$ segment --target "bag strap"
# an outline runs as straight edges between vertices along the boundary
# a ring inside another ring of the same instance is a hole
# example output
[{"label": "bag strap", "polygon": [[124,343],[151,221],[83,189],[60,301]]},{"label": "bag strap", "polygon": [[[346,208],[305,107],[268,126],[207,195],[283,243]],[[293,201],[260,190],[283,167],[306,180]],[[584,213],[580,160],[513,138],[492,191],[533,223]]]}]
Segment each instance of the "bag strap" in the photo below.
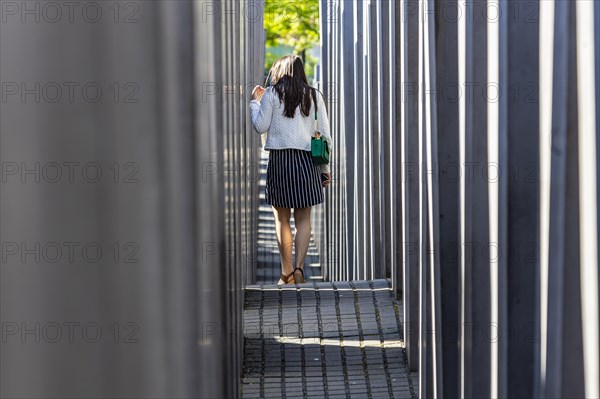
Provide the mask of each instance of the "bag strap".
[{"label": "bag strap", "polygon": [[316,96],[316,89],[312,89],[315,90],[311,92],[311,95],[315,95],[313,97],[313,102],[315,107],[314,114],[314,125],[315,133],[319,134],[319,138],[320,136],[320,132],[318,132],[318,116]]},{"label": "bag strap", "polygon": [[318,113],[317,106],[316,98],[316,94],[315,93],[315,98],[313,99],[315,104],[315,121],[319,120],[318,119],[318,115],[317,117]]}]

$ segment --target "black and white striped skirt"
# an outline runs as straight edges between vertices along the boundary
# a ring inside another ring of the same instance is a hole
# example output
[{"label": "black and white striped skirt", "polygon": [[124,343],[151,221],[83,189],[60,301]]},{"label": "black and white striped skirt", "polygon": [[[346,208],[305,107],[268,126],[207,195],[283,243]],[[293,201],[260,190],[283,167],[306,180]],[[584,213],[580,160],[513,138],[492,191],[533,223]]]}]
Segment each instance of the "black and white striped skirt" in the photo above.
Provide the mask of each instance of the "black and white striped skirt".
[{"label": "black and white striped skirt", "polygon": [[270,149],[267,173],[266,186],[266,202],[270,205],[277,207],[288,208],[304,208],[313,206],[322,203],[324,200],[320,168],[313,163],[311,152],[297,149]]}]

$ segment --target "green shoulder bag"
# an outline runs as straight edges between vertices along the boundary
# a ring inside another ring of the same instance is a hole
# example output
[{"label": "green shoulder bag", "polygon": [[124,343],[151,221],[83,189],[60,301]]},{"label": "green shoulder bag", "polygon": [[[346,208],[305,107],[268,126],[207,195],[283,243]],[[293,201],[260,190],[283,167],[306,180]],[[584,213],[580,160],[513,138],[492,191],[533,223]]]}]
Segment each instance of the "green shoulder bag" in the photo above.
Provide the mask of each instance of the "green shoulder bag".
[{"label": "green shoulder bag", "polygon": [[328,164],[330,156],[330,150],[328,142],[323,138],[318,130],[317,115],[317,109],[316,98],[314,98],[315,108],[315,130],[314,134],[311,139],[311,149],[313,162],[317,165]]}]

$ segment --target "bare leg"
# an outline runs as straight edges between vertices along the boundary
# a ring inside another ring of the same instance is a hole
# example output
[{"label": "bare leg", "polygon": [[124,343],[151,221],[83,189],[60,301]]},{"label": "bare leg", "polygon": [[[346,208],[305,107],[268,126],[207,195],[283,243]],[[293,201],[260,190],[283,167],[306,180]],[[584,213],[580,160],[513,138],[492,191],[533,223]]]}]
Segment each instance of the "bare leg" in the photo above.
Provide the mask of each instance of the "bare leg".
[{"label": "bare leg", "polygon": [[311,237],[311,221],[310,217],[311,213],[311,206],[306,208],[302,208],[294,209],[294,216],[296,232],[295,236],[296,258],[296,268],[303,268]]},{"label": "bare leg", "polygon": [[[291,274],[293,270],[292,263],[292,244],[293,246],[292,233],[290,224],[291,208],[283,208],[273,207],[273,210],[275,218],[276,230],[278,246],[281,260],[281,273],[285,275]],[[285,282],[280,279],[278,284],[284,284]]]}]

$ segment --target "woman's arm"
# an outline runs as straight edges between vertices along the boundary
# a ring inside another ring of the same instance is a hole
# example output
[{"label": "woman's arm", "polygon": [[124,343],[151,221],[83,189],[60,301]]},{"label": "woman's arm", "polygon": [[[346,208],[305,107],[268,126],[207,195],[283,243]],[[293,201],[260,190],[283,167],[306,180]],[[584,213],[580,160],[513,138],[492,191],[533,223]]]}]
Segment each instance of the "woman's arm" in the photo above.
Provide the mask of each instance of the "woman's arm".
[{"label": "woman's arm", "polygon": [[267,132],[270,126],[272,118],[273,106],[271,99],[272,88],[268,88],[265,92],[261,100],[252,99],[250,103],[251,115],[252,124],[257,133],[261,134]]},{"label": "woman's arm", "polygon": [[[329,121],[327,113],[326,106],[324,99],[321,93],[317,91],[318,107],[317,116],[317,128],[323,138],[328,142],[331,156],[332,150],[332,140]],[[321,173],[331,173],[329,164],[321,165]]]}]

